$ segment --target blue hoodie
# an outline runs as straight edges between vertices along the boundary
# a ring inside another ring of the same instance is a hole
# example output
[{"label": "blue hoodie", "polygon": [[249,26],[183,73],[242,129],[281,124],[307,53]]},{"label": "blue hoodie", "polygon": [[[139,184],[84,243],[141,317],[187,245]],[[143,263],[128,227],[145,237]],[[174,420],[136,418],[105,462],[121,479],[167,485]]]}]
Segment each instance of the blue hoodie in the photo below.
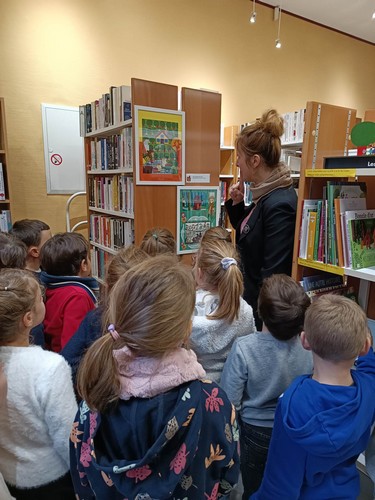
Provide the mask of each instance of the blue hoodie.
[{"label": "blue hoodie", "polygon": [[275,421],[264,478],[260,489],[251,496],[251,500],[301,499],[305,500],[330,499],[353,500],[357,498],[360,488],[356,462],[359,454],[366,448],[370,435],[370,430],[375,418],[375,358],[372,348],[368,354],[358,359],[356,370],[352,370],[353,386],[337,386],[321,384],[306,375],[297,378],[280,399],[276,410]]},{"label": "blue hoodie", "polygon": [[91,500],[95,498],[102,500],[156,500],[177,499],[194,500],[201,499],[216,500],[220,494],[228,494],[239,477],[239,458],[237,452],[238,431],[234,409],[225,394],[216,384],[209,381],[194,380],[152,398],[134,398],[119,401],[112,410],[101,414],[90,411],[85,402],[81,403],[71,433],[70,455],[71,473],[76,494],[78,500]]}]

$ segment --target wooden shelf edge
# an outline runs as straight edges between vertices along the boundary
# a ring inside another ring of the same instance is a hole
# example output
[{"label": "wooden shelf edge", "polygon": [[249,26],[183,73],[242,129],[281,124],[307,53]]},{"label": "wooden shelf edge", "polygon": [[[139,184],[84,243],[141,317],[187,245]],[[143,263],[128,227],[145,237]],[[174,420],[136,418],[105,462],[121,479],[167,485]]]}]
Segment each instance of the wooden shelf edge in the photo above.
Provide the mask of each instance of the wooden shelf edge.
[{"label": "wooden shelf edge", "polygon": [[117,250],[110,248],[98,243],[91,240],[90,241],[90,245],[94,247],[102,250],[108,253],[115,255],[117,254]]},{"label": "wooden shelf edge", "polygon": [[339,267],[328,264],[323,264],[325,263],[305,259],[299,258],[298,259],[298,265],[305,266],[303,267],[308,267],[326,272],[336,274],[343,276],[344,276],[345,272],[344,273],[344,268]]},{"label": "wooden shelf edge", "polygon": [[129,174],[133,175],[133,170],[123,169],[111,169],[101,170],[97,169],[99,170],[88,170],[87,173],[89,175],[108,175],[125,174]]},{"label": "wooden shelf edge", "polygon": [[124,213],[126,212],[115,211],[107,210],[95,207],[89,207],[89,211],[91,212],[95,212],[100,213],[107,215],[112,215],[117,217],[122,218],[134,219],[134,214]]},{"label": "wooden shelf edge", "polygon": [[117,130],[120,130],[124,128],[132,126],[132,121],[131,119],[118,124],[114,125],[93,131],[84,135],[83,137],[86,138],[104,135],[109,135],[113,133]]}]

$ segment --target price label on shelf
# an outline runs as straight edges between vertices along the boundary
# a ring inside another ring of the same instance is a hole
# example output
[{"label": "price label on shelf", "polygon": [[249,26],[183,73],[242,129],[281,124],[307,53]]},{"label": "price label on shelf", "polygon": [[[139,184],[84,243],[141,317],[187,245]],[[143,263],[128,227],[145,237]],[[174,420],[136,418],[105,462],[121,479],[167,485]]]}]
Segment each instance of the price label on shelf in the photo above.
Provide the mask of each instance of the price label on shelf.
[{"label": "price label on shelf", "polygon": [[356,177],[357,173],[356,174],[356,169],[306,169],[305,174],[306,177],[316,177],[314,178],[321,177],[326,178],[331,177],[335,178],[340,177]]}]

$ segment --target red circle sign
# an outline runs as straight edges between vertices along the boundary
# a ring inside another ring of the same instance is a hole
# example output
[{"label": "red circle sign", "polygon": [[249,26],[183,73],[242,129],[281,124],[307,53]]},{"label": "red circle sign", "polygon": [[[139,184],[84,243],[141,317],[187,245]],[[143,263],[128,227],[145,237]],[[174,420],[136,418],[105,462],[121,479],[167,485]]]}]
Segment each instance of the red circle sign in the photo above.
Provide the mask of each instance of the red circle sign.
[{"label": "red circle sign", "polygon": [[51,163],[53,163],[55,165],[60,165],[62,162],[63,161],[61,155],[59,154],[53,154],[50,159]]}]

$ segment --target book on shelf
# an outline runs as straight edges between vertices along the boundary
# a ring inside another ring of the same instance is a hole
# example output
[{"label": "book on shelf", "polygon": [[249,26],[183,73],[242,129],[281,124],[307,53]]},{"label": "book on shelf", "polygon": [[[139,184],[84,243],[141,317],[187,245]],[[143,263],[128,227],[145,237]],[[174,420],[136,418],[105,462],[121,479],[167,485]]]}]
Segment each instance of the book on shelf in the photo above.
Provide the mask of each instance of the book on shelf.
[{"label": "book on shelf", "polygon": [[227,198],[227,190],[228,186],[227,182],[223,181],[220,181],[219,184],[220,190],[221,204],[224,204]]},{"label": "book on shelf", "polygon": [[355,210],[351,211],[346,211],[344,216],[346,223],[346,236],[348,260],[348,267],[352,267],[354,269],[360,269],[375,266],[375,210]]},{"label": "book on shelf", "polygon": [[316,213],[318,205],[318,200],[314,200],[304,199],[303,202],[300,230],[299,245],[299,257],[306,259],[307,257],[308,239],[309,233],[310,219],[309,215],[311,211]]},{"label": "book on shelf", "polygon": [[281,143],[283,144],[298,143],[303,142],[305,115],[306,110],[303,108],[296,111],[291,112],[287,113],[281,115],[284,121],[284,133],[281,138]]},{"label": "book on shelf", "polygon": [[357,296],[354,288],[348,285],[345,278],[339,275],[334,275],[327,273],[322,273],[317,275],[303,277],[300,283],[309,297],[313,300],[322,295],[329,294],[329,293],[342,295],[357,301]]},{"label": "book on shelf", "polygon": [[0,213],[0,231],[4,232],[8,232],[11,228],[12,227],[11,216],[10,210],[2,210]]},{"label": "book on shelf", "polygon": [[4,200],[6,199],[5,188],[4,176],[3,167],[2,163],[0,161],[0,200]]},{"label": "book on shelf", "polygon": [[313,260],[314,256],[314,247],[316,234],[317,216],[317,211],[313,210],[308,213],[307,241],[306,258],[309,260]]},{"label": "book on shelf", "polygon": [[132,161],[133,157],[131,136],[132,132],[132,127],[126,127],[121,132],[121,133],[99,138],[93,138],[90,142],[89,152],[90,158],[88,164],[88,168],[93,171],[122,169],[125,170],[132,171]]}]

